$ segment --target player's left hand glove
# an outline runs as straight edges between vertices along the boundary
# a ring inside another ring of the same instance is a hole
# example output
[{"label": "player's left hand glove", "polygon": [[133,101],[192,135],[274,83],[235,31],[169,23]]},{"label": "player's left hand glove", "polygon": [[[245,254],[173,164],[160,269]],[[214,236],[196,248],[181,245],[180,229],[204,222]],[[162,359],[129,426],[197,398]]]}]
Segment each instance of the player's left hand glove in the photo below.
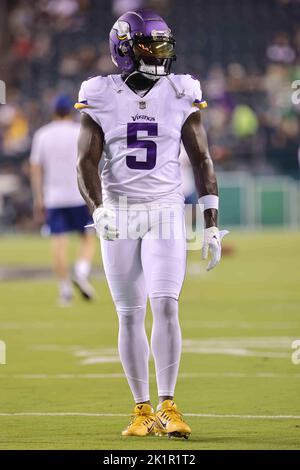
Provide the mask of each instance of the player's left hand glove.
[{"label": "player's left hand glove", "polygon": [[208,252],[210,251],[211,257],[210,261],[206,269],[208,272],[212,269],[220,262],[221,258],[221,239],[230,232],[228,230],[224,230],[220,231],[217,227],[211,227],[204,229],[204,238],[202,248],[202,259],[206,260],[208,256]]}]

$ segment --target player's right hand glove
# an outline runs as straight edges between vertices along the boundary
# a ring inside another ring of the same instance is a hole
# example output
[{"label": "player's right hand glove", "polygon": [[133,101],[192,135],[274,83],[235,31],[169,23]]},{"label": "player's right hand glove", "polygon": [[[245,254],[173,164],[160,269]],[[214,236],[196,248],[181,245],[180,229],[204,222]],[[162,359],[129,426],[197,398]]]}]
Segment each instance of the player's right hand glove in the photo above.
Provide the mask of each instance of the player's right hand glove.
[{"label": "player's right hand glove", "polygon": [[103,207],[98,207],[93,213],[94,226],[99,237],[101,237],[106,240],[113,241],[119,237],[119,232],[117,226],[117,222],[116,211],[112,209]]}]

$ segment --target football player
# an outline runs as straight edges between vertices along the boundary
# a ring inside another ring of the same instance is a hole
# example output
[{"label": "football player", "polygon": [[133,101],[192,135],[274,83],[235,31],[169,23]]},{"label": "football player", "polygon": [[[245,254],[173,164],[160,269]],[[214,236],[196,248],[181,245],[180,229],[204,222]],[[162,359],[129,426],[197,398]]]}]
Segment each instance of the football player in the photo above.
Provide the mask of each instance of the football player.
[{"label": "football player", "polygon": [[[70,97],[62,95],[57,97],[54,107],[54,116],[53,120],[36,131],[33,137],[30,159],[34,214],[37,221],[42,224],[45,218],[51,235],[53,262],[59,286],[59,305],[63,307],[70,306],[73,298],[73,291],[71,281],[79,290],[84,299],[91,300],[94,296],[94,290],[88,279],[91,268],[91,264],[95,249],[95,234],[85,228],[91,218],[87,207],[78,190],[75,165],[77,154],[76,144],[79,133],[79,124],[75,122],[72,117],[73,104]],[[74,266],[70,280],[68,261],[68,234],[75,231],[80,234],[80,247],[79,256]]]},{"label": "football player", "polygon": [[[218,202],[218,188],[199,109],[205,106],[199,81],[190,75],[177,75],[170,72],[175,56],[175,41],[169,27],[161,17],[149,9],[126,12],[115,23],[110,33],[110,48],[112,59],[121,73],[105,77],[96,76],[82,83],[76,108],[82,112],[78,159],[78,180],[81,193],[93,214],[94,225],[100,237],[104,268],[119,320],[119,332],[118,345],[121,362],[136,404],[132,420],[122,434],[126,436],[146,436],[154,431],[158,434],[187,438],[192,430],[185,422],[174,401],[174,394],[181,354],[181,332],[178,317],[178,301],[185,273],[186,251],[184,216],[184,201],[181,186],[180,166],[178,158],[182,140],[192,165],[200,203],[204,213],[205,224],[203,250],[204,259],[211,253],[208,270],[214,268],[221,258],[221,237],[217,224]],[[148,372],[149,346],[144,324],[147,299],[149,297],[153,318],[151,349],[155,363],[159,402],[155,413],[150,401]],[[168,220],[170,237],[160,235],[167,220],[155,215],[163,208],[175,208]],[[104,154],[104,167],[100,177],[98,172],[99,160]],[[122,235],[124,213],[129,232],[126,236]]]}]

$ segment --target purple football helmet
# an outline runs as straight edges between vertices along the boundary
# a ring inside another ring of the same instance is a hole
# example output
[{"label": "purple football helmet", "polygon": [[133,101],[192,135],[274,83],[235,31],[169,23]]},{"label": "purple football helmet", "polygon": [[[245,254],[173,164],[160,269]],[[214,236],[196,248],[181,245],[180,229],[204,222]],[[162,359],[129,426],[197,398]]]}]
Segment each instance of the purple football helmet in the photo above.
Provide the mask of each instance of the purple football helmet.
[{"label": "purple football helmet", "polygon": [[122,15],[115,23],[110,33],[110,50],[113,63],[118,67],[121,73],[127,75],[133,72],[139,72],[149,78],[155,79],[169,74],[172,62],[177,59],[174,51],[175,41],[168,26],[162,18],[151,10],[140,9],[135,11],[130,11]]}]

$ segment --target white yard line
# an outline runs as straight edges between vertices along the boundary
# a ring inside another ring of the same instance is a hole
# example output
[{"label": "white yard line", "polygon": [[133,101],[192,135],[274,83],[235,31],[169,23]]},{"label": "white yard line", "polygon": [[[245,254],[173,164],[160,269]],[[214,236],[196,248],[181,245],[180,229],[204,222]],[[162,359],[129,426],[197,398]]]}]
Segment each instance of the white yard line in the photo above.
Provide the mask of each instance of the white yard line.
[{"label": "white yard line", "polygon": [[[121,413],[97,413],[75,412],[11,412],[9,413],[0,413],[0,417],[126,417],[130,415]],[[185,416],[192,417],[201,418],[236,419],[240,419],[275,420],[300,420],[300,415],[250,415],[228,414],[217,414],[195,413],[185,413]]]},{"label": "white yard line", "polygon": [[247,329],[264,330],[279,330],[281,331],[285,329],[300,329],[300,322],[288,322],[284,321],[272,322],[265,321],[257,322],[247,322],[223,320],[219,321],[188,320],[184,319],[181,325],[185,328],[195,328],[197,327],[205,329],[242,329],[249,330]]},{"label": "white yard line", "polygon": [[[264,357],[276,359],[286,359],[290,357],[291,353],[291,346],[295,337],[289,336],[256,336],[252,337],[247,336],[245,337],[215,337],[191,339],[183,339],[182,352],[185,354],[193,354],[233,356],[242,357]],[[30,346],[30,349],[53,352],[57,352],[62,351],[74,355],[78,358],[81,365],[89,365],[109,363],[118,363],[119,360],[117,348],[113,347],[95,348],[89,348],[78,345],[36,344]]]},{"label": "white yard line", "polygon": [[[247,322],[228,320],[213,321],[191,320],[183,319],[182,326],[188,328],[193,328],[197,327],[205,329],[245,329],[270,330],[270,329],[282,331],[284,329],[299,330],[300,326],[300,322],[275,321]],[[58,323],[49,321],[29,322],[12,322],[9,321],[0,323],[0,329],[14,330],[25,329],[54,329],[58,328]],[[72,324],[73,329],[83,328],[85,329],[89,329],[90,325],[86,323]],[[70,328],[69,323],[59,321],[59,328]],[[96,328],[99,328],[104,325],[100,321],[95,324]],[[152,322],[147,322],[149,326]]]},{"label": "white yard line", "polygon": [[10,416],[11,417],[20,417],[25,416],[25,417],[29,416],[36,417],[126,417],[130,414],[114,413],[96,413],[74,412],[12,412],[10,413],[0,413],[0,417]]},{"label": "white yard line", "polygon": [[[65,373],[59,374],[42,374],[0,374],[0,379],[10,379],[33,380],[57,380],[80,379],[125,379],[125,375],[122,373],[108,373],[74,374]],[[288,374],[284,374],[269,372],[253,373],[253,374],[234,372],[198,372],[184,373],[184,372],[179,375],[179,380],[185,378],[259,378],[266,379],[271,378],[300,379],[300,373]],[[155,374],[150,374],[150,378],[155,378]]]},{"label": "white yard line", "polygon": [[282,420],[287,419],[300,420],[300,415],[246,415],[224,414],[212,414],[190,413],[186,413],[183,415],[191,417],[216,418],[233,419],[237,418],[238,419],[251,419],[272,420]]}]

